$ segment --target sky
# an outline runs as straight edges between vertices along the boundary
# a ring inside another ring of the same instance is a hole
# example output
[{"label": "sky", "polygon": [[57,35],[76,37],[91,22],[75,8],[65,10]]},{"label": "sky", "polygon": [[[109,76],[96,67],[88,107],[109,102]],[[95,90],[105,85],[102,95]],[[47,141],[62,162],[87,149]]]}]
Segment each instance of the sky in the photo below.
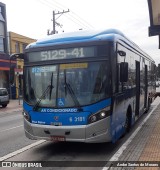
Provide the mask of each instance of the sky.
[{"label": "sky", "polygon": [[82,0],[0,0],[1,2],[6,4],[7,16],[7,23],[8,31],[10,31],[35,39],[39,39],[43,38],[47,36],[47,29],[51,32],[53,28],[53,24],[52,20],[53,16],[53,10],[56,13],[69,10],[70,11],[60,15],[56,14],[56,22],[62,26],[60,27],[56,26],[56,30],[57,30],[59,34],[65,32],[72,32],[80,30],[99,29],[105,29],[114,28],[119,30],[125,34],[128,38],[137,44],[140,48],[151,56],[155,61],[157,66],[160,62],[160,49],[158,49],[159,43],[158,36],[148,37],[148,27],[150,26],[148,6],[147,0]]}]

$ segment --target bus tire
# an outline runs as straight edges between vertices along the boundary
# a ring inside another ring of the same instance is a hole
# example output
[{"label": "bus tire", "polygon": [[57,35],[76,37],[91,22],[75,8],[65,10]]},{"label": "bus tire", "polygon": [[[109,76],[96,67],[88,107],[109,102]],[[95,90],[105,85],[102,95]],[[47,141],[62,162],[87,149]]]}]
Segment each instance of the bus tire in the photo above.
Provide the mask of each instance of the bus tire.
[{"label": "bus tire", "polygon": [[132,112],[131,107],[129,107],[127,111],[125,125],[125,134],[129,132],[131,128],[131,124]]},{"label": "bus tire", "polygon": [[151,104],[151,100],[152,99],[148,98],[148,101],[147,112],[150,108]]}]

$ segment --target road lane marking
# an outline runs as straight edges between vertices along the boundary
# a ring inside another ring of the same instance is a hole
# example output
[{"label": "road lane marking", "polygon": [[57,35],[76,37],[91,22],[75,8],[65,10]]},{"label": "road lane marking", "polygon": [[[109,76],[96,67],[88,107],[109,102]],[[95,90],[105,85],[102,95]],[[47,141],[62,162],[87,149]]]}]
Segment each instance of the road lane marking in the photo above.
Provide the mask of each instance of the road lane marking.
[{"label": "road lane marking", "polygon": [[24,126],[22,125],[18,126],[16,126],[11,128],[5,129],[0,131],[0,133],[3,132],[11,130],[17,128]]},{"label": "road lane marking", "polygon": [[[160,103],[160,99],[158,96],[156,99],[152,104],[154,106],[150,113],[148,115],[142,122],[139,126],[134,132],[128,139],[119,149],[111,158],[109,161],[106,162],[111,162],[118,161],[119,159],[119,158],[127,147],[132,141],[137,134],[140,130],[144,124],[149,118],[156,109]],[[102,170],[107,170],[112,167],[108,167],[104,166]]]},{"label": "road lane marking", "polygon": [[18,150],[8,154],[2,157],[0,157],[0,161],[3,161],[17,155],[30,149],[43,143],[47,141],[45,140],[41,140],[39,141],[38,141],[29,145],[22,148]]}]

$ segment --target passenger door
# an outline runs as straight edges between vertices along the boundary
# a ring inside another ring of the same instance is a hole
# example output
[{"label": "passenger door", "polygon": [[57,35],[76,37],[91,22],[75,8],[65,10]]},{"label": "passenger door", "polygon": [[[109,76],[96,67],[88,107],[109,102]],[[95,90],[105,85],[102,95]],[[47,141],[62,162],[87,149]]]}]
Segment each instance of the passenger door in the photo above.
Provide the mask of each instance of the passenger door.
[{"label": "passenger door", "polygon": [[139,109],[140,105],[139,107],[140,103],[140,62],[136,61],[136,108],[135,112],[136,110],[135,115],[138,116],[139,116]]},{"label": "passenger door", "polygon": [[147,101],[148,87],[148,78],[147,78],[148,76],[147,72],[148,74],[148,67],[149,66],[145,65],[145,91],[144,104],[144,108],[147,108]]}]

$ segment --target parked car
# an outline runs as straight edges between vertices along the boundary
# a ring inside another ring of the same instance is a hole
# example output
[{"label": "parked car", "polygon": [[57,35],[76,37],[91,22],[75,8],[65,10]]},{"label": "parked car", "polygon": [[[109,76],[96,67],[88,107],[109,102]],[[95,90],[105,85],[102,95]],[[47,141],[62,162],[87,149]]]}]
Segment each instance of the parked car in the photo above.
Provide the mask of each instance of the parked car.
[{"label": "parked car", "polygon": [[9,96],[8,92],[6,88],[0,88],[0,105],[2,105],[2,107],[6,107],[9,102]]}]

